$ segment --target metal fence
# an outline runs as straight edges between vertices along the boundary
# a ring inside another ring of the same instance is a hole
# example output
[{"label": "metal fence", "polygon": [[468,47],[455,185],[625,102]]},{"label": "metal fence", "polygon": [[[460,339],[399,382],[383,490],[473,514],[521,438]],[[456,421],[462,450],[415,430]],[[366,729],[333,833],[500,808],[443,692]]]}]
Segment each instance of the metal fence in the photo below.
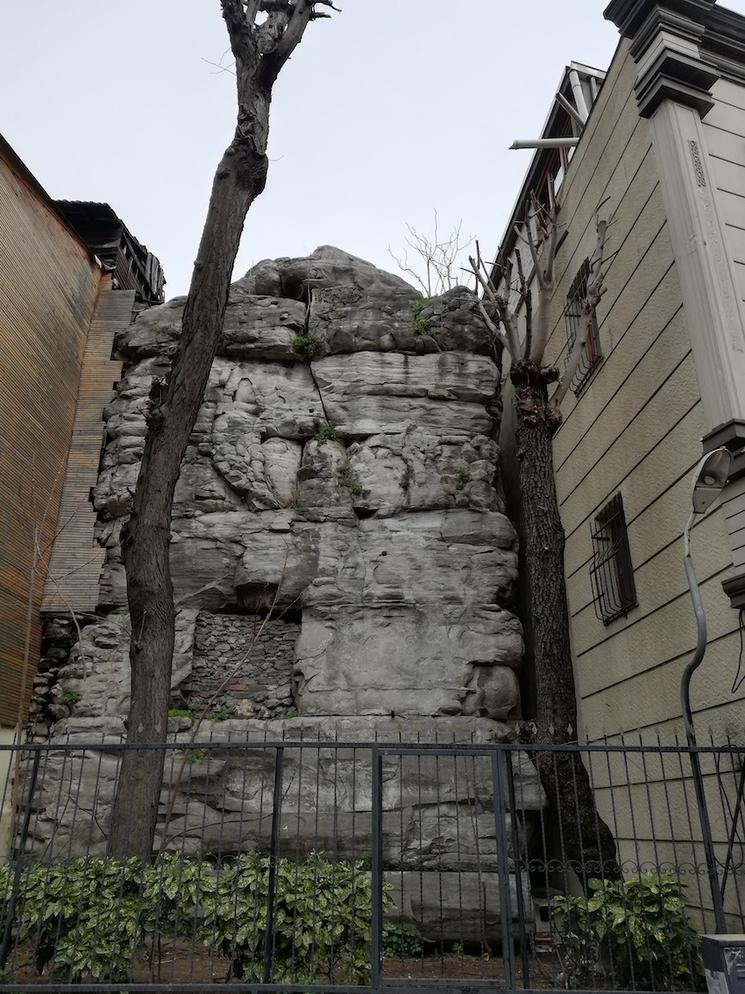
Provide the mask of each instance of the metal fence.
[{"label": "metal fence", "polygon": [[[239,740],[226,734],[226,741],[177,741],[165,746],[164,784],[152,860],[114,859],[108,855],[108,836],[122,750],[137,747],[109,741],[72,741],[5,749],[10,771],[4,783],[0,819],[7,859],[0,869],[0,991],[198,991],[227,986],[237,991],[475,991],[485,989],[697,990],[702,984],[698,934],[713,930],[712,887],[722,893],[729,932],[745,931],[743,787],[745,748],[730,744],[699,748],[716,865],[713,875],[707,865],[687,748],[660,744],[539,748],[526,745]],[[614,865],[583,858],[605,823],[618,849]],[[588,816],[582,802],[583,783],[589,784],[598,808]]]}]

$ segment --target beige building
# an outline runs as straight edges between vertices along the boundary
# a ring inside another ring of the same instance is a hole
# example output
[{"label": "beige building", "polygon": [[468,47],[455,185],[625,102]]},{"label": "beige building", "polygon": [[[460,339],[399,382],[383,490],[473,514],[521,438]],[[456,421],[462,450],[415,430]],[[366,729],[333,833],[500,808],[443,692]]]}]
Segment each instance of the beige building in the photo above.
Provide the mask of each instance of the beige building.
[{"label": "beige building", "polygon": [[[547,360],[563,368],[573,332],[573,304],[596,239],[595,220],[597,210],[613,221],[607,249],[607,292],[596,312],[596,330],[563,408],[563,422],[554,439],[555,472],[566,539],[566,575],[581,719],[588,739],[617,741],[621,734],[671,740],[682,731],[679,677],[696,644],[696,629],[684,572],[682,532],[691,507],[691,477],[702,453],[723,444],[740,453],[724,496],[693,530],[693,550],[709,624],[707,657],[692,686],[699,734],[711,729],[718,740],[728,733],[741,742],[745,719],[745,687],[735,687],[742,636],[739,611],[745,604],[745,19],[707,0],[614,0],[604,15],[618,25],[622,38],[607,74],[574,64],[567,68],[542,137],[579,137],[574,150],[541,149],[536,152],[501,249],[503,258],[515,251],[513,223],[523,217],[526,197],[553,177],[559,190],[562,227]],[[504,440],[506,459],[514,458],[508,423]]]},{"label": "beige building", "polygon": [[[692,478],[703,454],[725,444],[735,455],[735,468],[721,498],[693,528],[692,548],[708,622],[707,654],[691,685],[698,741],[742,742],[745,723],[743,636],[745,597],[745,19],[710,0],[614,0],[604,14],[620,28],[621,40],[607,74],[575,63],[566,68],[542,138],[577,138],[575,148],[536,150],[497,259],[503,262],[516,252],[514,224],[522,219],[530,192],[543,195],[550,176],[558,189],[561,229],[546,360],[564,370],[579,318],[577,304],[596,242],[596,217],[612,220],[606,254],[606,293],[596,311],[594,333],[562,407],[563,419],[554,441],[555,476],[566,539],[566,581],[582,737],[591,743],[685,743],[680,678],[697,645],[696,625],[683,565],[683,531],[692,507]],[[704,850],[686,840],[701,838],[688,757],[588,756],[600,812],[612,827],[626,867],[704,865]],[[702,757],[705,788],[719,868],[725,860],[740,783],[740,757]],[[502,442],[512,515],[520,527],[511,398],[506,397]],[[691,912],[701,927],[711,928],[711,897],[703,874],[686,877]],[[744,897],[733,883],[726,895],[727,928],[741,931]],[[529,651],[531,624],[528,598],[522,597]],[[532,687],[525,686],[524,711],[530,715]]]}]

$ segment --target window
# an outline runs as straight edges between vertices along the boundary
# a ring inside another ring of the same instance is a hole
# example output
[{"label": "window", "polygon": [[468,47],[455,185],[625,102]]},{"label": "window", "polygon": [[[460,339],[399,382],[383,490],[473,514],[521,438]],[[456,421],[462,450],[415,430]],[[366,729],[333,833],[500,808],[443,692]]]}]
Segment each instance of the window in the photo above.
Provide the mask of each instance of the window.
[{"label": "window", "polygon": [[637,605],[637,598],[622,498],[619,493],[606,505],[596,518],[592,534],[593,552],[591,575],[596,615],[606,624],[626,614]]},{"label": "window", "polygon": [[[574,344],[579,336],[584,334],[584,322],[588,319],[583,310],[588,290],[588,281],[590,274],[590,261],[586,258],[569,292],[565,312],[567,331],[567,358],[571,355]],[[590,328],[586,338],[582,357],[572,381],[572,388],[577,396],[586,384],[593,370],[602,359],[599,340],[599,331],[594,309],[590,319]]]}]

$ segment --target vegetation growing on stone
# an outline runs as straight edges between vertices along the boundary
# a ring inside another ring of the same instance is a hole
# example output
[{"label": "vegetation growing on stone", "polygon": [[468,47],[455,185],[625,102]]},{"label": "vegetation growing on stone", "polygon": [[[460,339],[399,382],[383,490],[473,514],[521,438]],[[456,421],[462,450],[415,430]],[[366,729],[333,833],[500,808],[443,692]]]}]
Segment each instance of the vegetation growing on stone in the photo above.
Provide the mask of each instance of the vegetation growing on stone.
[{"label": "vegetation growing on stone", "polygon": [[70,690],[65,690],[60,696],[60,703],[65,706],[70,707],[74,707],[80,700],[80,695],[74,691]]},{"label": "vegetation growing on stone", "polygon": [[296,335],[293,339],[292,345],[295,352],[310,360],[314,358],[319,350],[320,344],[319,339],[313,334],[306,333]]},{"label": "vegetation growing on stone", "polygon": [[423,313],[430,302],[430,298],[426,297],[421,297],[416,303],[414,309],[413,331],[414,335],[418,337],[430,335],[432,333],[429,319],[425,317]]},{"label": "vegetation growing on stone", "polygon": [[350,461],[345,461],[339,468],[337,475],[338,483],[340,487],[348,490],[353,497],[366,497],[370,492],[364,489],[355,478]]},{"label": "vegetation growing on stone", "polygon": [[462,468],[457,475],[456,484],[457,490],[462,491],[469,482],[471,482],[471,476],[470,471],[466,468]]},{"label": "vegetation growing on stone", "polygon": [[327,424],[320,428],[314,437],[317,442],[322,443],[329,441],[338,440],[339,436],[337,429],[333,425]]}]

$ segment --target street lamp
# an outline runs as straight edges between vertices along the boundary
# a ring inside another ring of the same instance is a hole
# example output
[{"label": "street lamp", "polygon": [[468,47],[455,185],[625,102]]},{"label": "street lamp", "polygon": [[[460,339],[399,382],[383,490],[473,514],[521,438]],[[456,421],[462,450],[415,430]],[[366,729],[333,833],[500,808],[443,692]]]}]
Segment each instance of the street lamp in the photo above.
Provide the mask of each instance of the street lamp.
[{"label": "street lamp", "polygon": [[699,815],[712,898],[716,932],[723,935],[725,928],[724,912],[702,775],[694,728],[690,697],[690,684],[694,673],[702,663],[707,648],[707,621],[690,549],[690,534],[697,517],[705,513],[718,497],[726,484],[732,469],[732,454],[725,448],[720,448],[706,455],[698,465],[693,480],[692,511],[684,531],[684,564],[697,626],[697,644],[693,657],[685,667],[681,681],[682,710]]}]

